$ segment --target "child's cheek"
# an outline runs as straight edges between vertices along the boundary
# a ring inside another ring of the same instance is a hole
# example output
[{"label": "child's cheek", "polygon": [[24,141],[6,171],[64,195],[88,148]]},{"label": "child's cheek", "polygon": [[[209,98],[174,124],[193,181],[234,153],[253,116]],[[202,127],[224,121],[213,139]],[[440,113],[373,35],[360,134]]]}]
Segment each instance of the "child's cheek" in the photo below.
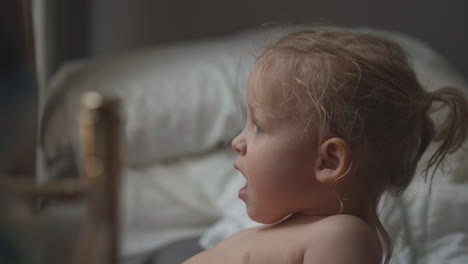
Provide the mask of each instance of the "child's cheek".
[{"label": "child's cheek", "polygon": [[259,164],[258,165],[258,160],[256,156],[254,155],[249,156],[249,159],[246,160],[245,165],[245,169],[247,180],[250,181],[254,179],[257,173],[256,171]]},{"label": "child's cheek", "polygon": [[260,155],[255,155],[253,152],[251,156],[250,156],[248,160],[246,160],[246,168],[245,166],[247,180],[251,183],[258,181],[262,176],[265,172],[263,166],[263,162],[264,162],[261,157],[261,153]]},{"label": "child's cheek", "polygon": [[271,178],[273,172],[275,168],[274,165],[270,163],[268,155],[265,155],[265,153],[251,153],[254,154],[250,156],[245,165],[247,180],[251,182],[259,182],[262,184],[267,184],[264,182],[261,181],[265,181],[265,178]]}]

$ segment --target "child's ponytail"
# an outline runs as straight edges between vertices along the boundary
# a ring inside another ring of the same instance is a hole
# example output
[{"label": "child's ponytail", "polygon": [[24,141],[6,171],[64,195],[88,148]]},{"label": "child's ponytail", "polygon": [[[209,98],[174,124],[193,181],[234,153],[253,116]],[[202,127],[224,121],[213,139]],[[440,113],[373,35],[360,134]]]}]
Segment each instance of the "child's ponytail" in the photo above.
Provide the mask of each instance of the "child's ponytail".
[{"label": "child's ponytail", "polygon": [[444,87],[429,93],[431,100],[431,108],[427,111],[430,113],[436,112],[443,109],[448,108],[446,119],[444,120],[434,129],[432,123],[423,127],[423,136],[421,141],[424,141],[424,138],[432,138],[432,141],[441,142],[434,154],[430,158],[425,170],[426,176],[429,169],[433,169],[433,176],[437,169],[445,159],[446,155],[451,153],[460,148],[468,136],[468,102],[460,91],[451,87]]}]

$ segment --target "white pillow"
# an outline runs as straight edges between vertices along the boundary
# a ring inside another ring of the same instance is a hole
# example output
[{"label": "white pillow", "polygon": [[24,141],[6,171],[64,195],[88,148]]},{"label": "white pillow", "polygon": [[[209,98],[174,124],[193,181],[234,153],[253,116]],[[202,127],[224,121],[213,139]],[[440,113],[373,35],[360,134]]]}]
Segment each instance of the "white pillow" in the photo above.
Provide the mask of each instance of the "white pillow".
[{"label": "white pillow", "polygon": [[190,154],[205,152],[220,144],[227,144],[242,126],[240,99],[243,95],[238,94],[237,85],[244,87],[248,70],[240,67],[241,62],[249,66],[253,65],[254,57],[248,53],[252,48],[250,38],[227,38],[156,48],[126,55],[75,62],[64,66],[55,77],[47,94],[46,104],[42,126],[42,143],[47,159],[53,158],[67,150],[76,139],[77,117],[80,96],[84,91],[93,90],[120,97],[124,105],[125,127],[124,153],[126,162],[133,165],[159,161]]}]

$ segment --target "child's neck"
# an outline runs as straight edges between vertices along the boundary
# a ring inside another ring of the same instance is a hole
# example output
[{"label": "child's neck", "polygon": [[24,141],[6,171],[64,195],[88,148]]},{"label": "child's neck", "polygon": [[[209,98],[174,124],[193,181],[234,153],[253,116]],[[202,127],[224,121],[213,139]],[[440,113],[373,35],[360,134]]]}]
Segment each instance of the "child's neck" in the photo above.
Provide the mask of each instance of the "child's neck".
[{"label": "child's neck", "polygon": [[302,217],[302,216],[310,218],[318,218],[316,219],[324,218],[330,216],[342,214],[351,215],[355,216],[359,218],[365,222],[369,223],[370,221],[369,209],[364,207],[356,208],[357,207],[352,208],[348,207],[347,208],[343,208],[343,210],[342,211],[338,210],[328,210],[314,211],[298,212],[293,215],[296,215]]},{"label": "child's neck", "polygon": [[344,180],[332,188],[329,188],[330,191],[323,191],[320,199],[316,201],[323,201],[318,205],[320,205],[305,211],[298,212],[295,214],[312,217],[324,217],[341,214],[353,215],[368,223],[371,222],[370,210],[373,205],[371,198],[367,196],[369,193],[362,189],[362,186],[358,181],[349,180]]}]

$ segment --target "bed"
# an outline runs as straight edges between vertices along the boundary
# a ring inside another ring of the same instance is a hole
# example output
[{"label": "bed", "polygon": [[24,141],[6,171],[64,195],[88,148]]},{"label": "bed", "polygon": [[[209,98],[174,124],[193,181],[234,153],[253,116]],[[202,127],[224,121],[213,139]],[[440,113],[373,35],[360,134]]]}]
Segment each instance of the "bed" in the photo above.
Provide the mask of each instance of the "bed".
[{"label": "bed", "polygon": [[[257,0],[221,4],[217,2],[189,3],[183,9],[174,4],[145,1],[131,4],[127,1],[99,1],[82,10],[92,17],[88,41],[90,48],[81,51],[85,56],[62,63],[46,87],[41,117],[40,149],[45,166],[41,174],[46,179],[77,174],[76,162],[78,141],[76,116],[80,95],[87,90],[95,90],[107,95],[121,97],[125,122],[123,144],[125,165],[122,172],[122,263],[147,263],[156,264],[179,263],[200,251],[211,247],[233,232],[256,225],[246,215],[242,202],[237,199],[236,193],[244,179],[231,166],[236,155],[230,148],[229,141],[241,130],[245,116],[244,90],[247,76],[259,51],[264,46],[297,27],[282,21],[298,23],[307,28],[333,23],[355,30],[383,35],[400,43],[408,54],[421,82],[426,89],[433,90],[443,86],[455,86],[468,95],[467,51],[461,47],[468,45],[468,38],[458,30],[468,23],[462,11],[468,4],[445,4],[433,1],[418,4],[395,1],[384,4],[370,1],[316,3],[304,1],[293,4]],[[444,169],[437,171],[432,188],[419,177],[400,198],[385,196],[381,205],[381,216],[395,242],[395,253],[391,263],[468,263],[468,181],[468,151],[463,150],[453,154]]]}]

